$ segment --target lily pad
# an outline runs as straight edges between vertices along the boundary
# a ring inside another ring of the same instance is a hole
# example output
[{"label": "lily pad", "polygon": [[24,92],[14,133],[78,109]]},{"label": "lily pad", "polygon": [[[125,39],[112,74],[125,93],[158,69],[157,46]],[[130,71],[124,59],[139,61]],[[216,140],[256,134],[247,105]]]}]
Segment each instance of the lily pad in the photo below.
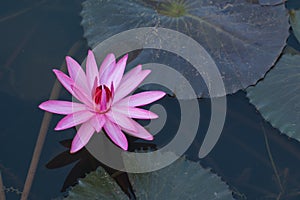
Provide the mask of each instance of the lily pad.
[{"label": "lily pad", "polygon": [[[180,158],[171,165],[160,170],[148,173],[128,174],[134,189],[137,199],[144,199],[142,200],[152,199],[200,199],[211,200],[216,199],[225,200],[233,199],[231,192],[226,184],[217,176],[208,170],[203,168],[197,163],[189,161],[184,158]],[[78,185],[73,188],[69,193],[67,200],[96,199],[128,199],[122,192],[110,176],[100,167],[96,171],[89,174],[83,179],[80,180]]]},{"label": "lily pad", "polygon": [[[81,14],[83,18],[82,23],[84,30],[84,35],[87,39],[90,46],[93,48],[99,43],[121,32],[136,28],[145,27],[159,27],[166,28],[178,31],[190,37],[200,44],[209,54],[216,64],[220,72],[225,85],[226,93],[233,93],[254,84],[264,76],[277,59],[285,45],[288,34],[289,25],[287,12],[284,4],[277,0],[252,1],[246,0],[232,0],[228,1],[218,0],[131,0],[124,1],[111,0],[88,0],[83,3],[83,9]],[[164,59],[169,67],[181,66],[175,69],[185,76],[188,80],[193,81],[201,76],[195,70],[191,70],[181,58],[173,58],[177,55],[165,55],[164,53],[142,52],[138,57],[138,61],[160,61]],[[209,97],[208,90],[200,84],[198,87],[194,87],[197,97]],[[157,41],[159,42],[160,37],[158,34]]]},{"label": "lily pad", "polygon": [[128,198],[119,187],[117,184],[109,175],[103,168],[99,167],[96,171],[92,172],[85,177],[85,178],[78,181],[78,184],[69,191],[69,196],[64,199],[68,200],[72,200],[93,199],[98,199],[109,200],[113,199],[120,200],[128,200]]},{"label": "lily pad", "polygon": [[249,98],[251,103],[255,105],[265,119],[271,123],[275,127],[287,135],[300,141],[300,70],[300,55],[284,54],[280,59],[273,69],[267,74],[265,78],[254,87],[247,88],[247,95]]},{"label": "lily pad", "polygon": [[296,37],[298,40],[299,42],[300,40],[300,11],[298,10],[291,10],[290,13],[290,22],[292,26],[293,32]]},{"label": "lily pad", "polygon": [[285,0],[259,0],[260,5],[278,5],[284,3]]}]

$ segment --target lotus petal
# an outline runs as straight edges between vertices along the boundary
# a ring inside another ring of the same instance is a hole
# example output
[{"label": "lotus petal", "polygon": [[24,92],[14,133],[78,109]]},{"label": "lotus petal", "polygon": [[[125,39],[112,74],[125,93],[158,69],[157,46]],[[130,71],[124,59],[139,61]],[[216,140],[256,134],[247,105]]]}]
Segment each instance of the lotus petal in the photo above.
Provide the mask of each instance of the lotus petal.
[{"label": "lotus petal", "polygon": [[119,100],[123,98],[129,94],[138,87],[145,78],[149,75],[151,71],[149,70],[145,70],[138,72],[135,74],[134,74],[136,70],[134,70],[134,69],[138,69],[141,67],[140,65],[133,69],[132,70],[124,75],[124,77],[121,82],[119,87],[117,89],[116,94],[114,98],[114,102],[118,102]]},{"label": "lotus petal", "polygon": [[73,153],[77,152],[79,150],[85,146],[88,142],[92,136],[95,130],[94,129],[90,124],[91,123],[85,123],[81,125],[81,126],[77,132],[72,142],[72,144],[70,152]]},{"label": "lotus petal", "polygon": [[116,106],[121,105],[119,106],[124,105],[132,107],[141,106],[149,104],[160,99],[164,96],[165,96],[165,93],[161,91],[148,91],[146,92],[141,92],[128,97],[121,100],[117,103],[115,104]]},{"label": "lotus petal", "polygon": [[99,70],[98,69],[97,65],[93,52],[90,50],[89,49],[86,63],[86,75],[88,83],[90,90],[91,91],[92,91],[94,86],[95,86],[95,80],[99,80],[98,73]]},{"label": "lotus petal", "polygon": [[76,112],[85,110],[86,109],[86,105],[78,103],[65,101],[55,100],[49,100],[39,105],[39,108],[47,111],[50,112],[58,114],[64,114],[66,115],[71,114]]},{"label": "lotus petal", "polygon": [[67,115],[67,116],[60,120],[55,128],[55,130],[62,130],[73,127],[80,124],[85,122],[87,121],[95,115],[91,112],[86,110],[82,110],[84,111],[81,111]]},{"label": "lotus petal", "polygon": [[123,149],[126,150],[128,149],[128,143],[126,137],[119,127],[119,126],[115,124],[109,120],[106,120],[106,123],[104,124],[104,128],[107,134],[112,141],[117,145]]}]

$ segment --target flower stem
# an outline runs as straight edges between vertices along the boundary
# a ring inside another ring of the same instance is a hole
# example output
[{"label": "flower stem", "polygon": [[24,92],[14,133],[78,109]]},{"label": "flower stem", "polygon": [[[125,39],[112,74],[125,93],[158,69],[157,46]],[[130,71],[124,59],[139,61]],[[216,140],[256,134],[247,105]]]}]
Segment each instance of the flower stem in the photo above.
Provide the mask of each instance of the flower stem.
[{"label": "flower stem", "polygon": [[5,200],[6,199],[4,189],[4,185],[3,184],[1,170],[0,172],[0,200]]},{"label": "flower stem", "polygon": [[[32,184],[36,171],[40,156],[46,136],[50,122],[52,117],[51,113],[46,112],[44,115],[41,125],[38,137],[29,169],[26,179],[23,191],[22,193],[21,200],[27,200]],[[56,99],[58,98],[61,87],[60,83],[56,80],[53,87],[51,92],[50,99]],[[79,41],[74,44],[70,50],[69,49],[68,55],[74,54],[80,47],[82,45],[82,41]],[[61,71],[64,71],[66,68],[65,64],[62,64]]]},{"label": "flower stem", "polygon": [[37,3],[32,6],[26,8],[22,10],[16,12],[10,15],[0,18],[0,23],[3,22],[8,21],[6,20],[12,19],[26,13],[34,8],[35,8],[45,3],[46,1],[47,0],[43,0]]},{"label": "flower stem", "polygon": [[45,113],[39,133],[39,134],[34,151],[30,166],[25,183],[23,191],[21,198],[21,200],[26,200],[28,197],[29,193],[37,167],[42,149],[45,139],[46,135],[52,116],[53,115],[49,113]]},{"label": "flower stem", "polygon": [[272,167],[274,171],[279,187],[281,191],[280,194],[284,191],[284,188],[283,188],[281,180],[273,158],[270,148],[268,140],[265,129],[263,123],[261,123],[262,129],[263,127],[263,131],[266,147],[268,154],[271,164]]}]

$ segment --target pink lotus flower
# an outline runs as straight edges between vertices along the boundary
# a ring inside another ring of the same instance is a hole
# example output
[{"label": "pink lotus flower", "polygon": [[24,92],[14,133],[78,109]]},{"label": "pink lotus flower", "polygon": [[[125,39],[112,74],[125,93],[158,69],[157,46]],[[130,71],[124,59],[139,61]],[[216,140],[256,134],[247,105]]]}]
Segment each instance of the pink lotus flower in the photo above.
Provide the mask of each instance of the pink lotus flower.
[{"label": "pink lotus flower", "polygon": [[61,84],[81,103],[55,100],[49,100],[39,105],[39,108],[49,112],[67,115],[57,123],[55,130],[64,130],[81,124],[72,142],[71,153],[76,152],[85,146],[95,132],[100,132],[103,128],[113,142],[124,150],[128,150],[128,143],[123,131],[133,136],[147,140],[152,140],[153,136],[132,118],[139,119],[154,119],[158,117],[155,113],[137,107],[151,103],[163,97],[165,93],[161,91],[151,91],[143,92],[128,96],[147,76],[151,71],[142,69],[141,65],[138,65],[123,76],[126,65],[127,54],[116,63],[115,55],[111,54],[107,55],[103,62],[98,70],[95,58],[93,52],[89,50],[86,63],[86,74],[79,64],[72,58],[67,56],[66,61],[70,77],[58,70],[53,70]]}]

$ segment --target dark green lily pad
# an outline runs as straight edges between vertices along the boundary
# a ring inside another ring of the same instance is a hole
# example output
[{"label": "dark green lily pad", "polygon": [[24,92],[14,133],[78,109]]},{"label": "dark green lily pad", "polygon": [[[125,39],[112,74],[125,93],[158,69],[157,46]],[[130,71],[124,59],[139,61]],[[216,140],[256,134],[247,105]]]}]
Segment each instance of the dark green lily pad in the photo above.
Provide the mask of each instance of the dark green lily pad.
[{"label": "dark green lily pad", "polygon": [[259,0],[260,5],[278,5],[284,3],[285,0]]},{"label": "dark green lily pad", "polygon": [[299,42],[300,40],[300,11],[298,10],[291,10],[290,13],[290,22],[292,26],[293,32],[296,37],[298,40]]},{"label": "dark green lily pad", "polygon": [[[226,200],[233,199],[231,192],[226,184],[217,176],[211,173],[209,169],[204,169],[197,163],[188,161],[184,158],[181,158],[168,167],[153,172],[140,174],[141,173],[133,174],[128,174],[134,189],[137,199],[141,199],[145,200],[150,199],[159,199],[157,200],[166,199],[200,199],[211,200],[215,199]],[[67,200],[96,199],[128,199],[122,192],[110,176],[100,167],[96,171],[89,174],[85,178],[80,180],[78,185],[73,188],[69,193]]]},{"label": "dark green lily pad", "polygon": [[[289,25],[287,12],[284,5],[277,0],[252,1],[248,0],[231,0],[229,1],[217,0],[128,0],[124,1],[114,0],[88,0],[83,3],[83,9],[81,13],[83,18],[82,23],[84,30],[84,35],[87,39],[90,46],[94,48],[97,44],[114,35],[127,30],[142,27],[160,27],[172,29],[188,35],[200,44],[210,55],[215,62],[220,72],[225,84],[226,93],[233,93],[256,83],[270,68],[274,64],[281,52],[285,44],[288,34]],[[142,52],[137,59],[139,62],[158,61],[165,60],[165,64],[175,68],[189,80],[199,79],[199,74],[190,72],[194,70],[186,69],[186,63],[177,58],[173,55],[164,55],[164,53]],[[197,88],[194,87],[197,97],[209,97],[208,90],[200,84]],[[159,42],[159,36],[157,38]]]},{"label": "dark green lily pad", "polygon": [[264,118],[281,131],[291,137],[296,139],[300,142],[300,72],[300,56],[298,55],[284,54],[280,59],[273,69],[267,74],[265,78],[254,87],[247,88],[247,95],[249,98],[251,103],[253,103],[260,112]]},{"label": "dark green lily pad", "polygon": [[78,181],[78,184],[69,191],[69,196],[64,199],[68,200],[72,200],[93,199],[98,199],[109,200],[113,199],[120,200],[128,200],[128,198],[119,187],[117,184],[109,175],[103,168],[99,167],[96,171],[92,172],[85,177],[85,178]]}]

